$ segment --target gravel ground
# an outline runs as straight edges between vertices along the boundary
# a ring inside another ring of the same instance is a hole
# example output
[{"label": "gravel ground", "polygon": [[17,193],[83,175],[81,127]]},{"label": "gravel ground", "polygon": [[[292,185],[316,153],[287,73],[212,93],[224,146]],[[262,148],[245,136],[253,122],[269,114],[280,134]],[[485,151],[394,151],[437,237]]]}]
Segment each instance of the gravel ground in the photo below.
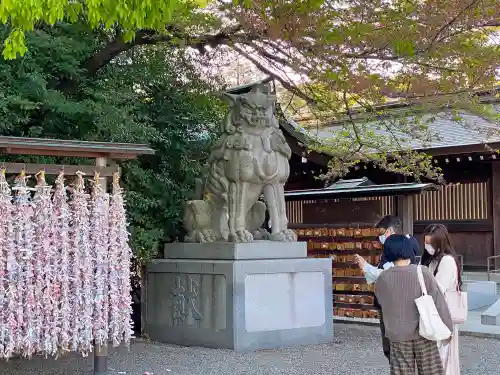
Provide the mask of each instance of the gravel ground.
[{"label": "gravel ground", "polygon": [[[379,332],[376,327],[371,327],[336,324],[333,344],[260,351],[255,353],[239,354],[226,350],[216,350],[200,348],[189,348],[166,345],[138,340],[132,346],[130,351],[119,349],[110,354],[109,375],[142,375],[146,372],[155,375],[270,375],[276,374],[299,375],[389,375],[387,363],[381,352]],[[30,361],[12,360],[6,363],[0,363],[0,375],[92,375],[92,358],[85,359],[68,356],[57,360],[34,359]],[[461,351],[462,375],[498,375],[500,366],[500,340],[465,337],[461,337]]]}]

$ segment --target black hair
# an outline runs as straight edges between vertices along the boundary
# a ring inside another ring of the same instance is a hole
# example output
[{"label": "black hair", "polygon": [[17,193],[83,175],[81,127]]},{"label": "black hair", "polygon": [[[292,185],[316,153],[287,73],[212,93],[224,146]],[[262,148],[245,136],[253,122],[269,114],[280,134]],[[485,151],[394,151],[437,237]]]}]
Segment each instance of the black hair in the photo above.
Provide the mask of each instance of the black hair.
[{"label": "black hair", "polygon": [[436,275],[442,258],[446,255],[449,255],[453,257],[457,266],[458,278],[458,284],[460,288],[462,285],[461,273],[457,255],[451,241],[449,233],[446,227],[441,224],[430,224],[424,231],[424,236],[430,236],[431,238],[430,244],[435,250],[435,254],[431,255],[426,251],[423,252],[421,259],[421,265],[428,266],[434,261],[438,264],[434,272],[434,276]]},{"label": "black hair", "polygon": [[391,215],[387,215],[383,217],[375,224],[375,228],[378,228],[388,230],[386,229],[391,228],[394,230],[395,234],[402,234],[402,223],[398,216]]},{"label": "black hair", "polygon": [[393,262],[397,260],[404,260],[411,259],[414,255],[412,244],[410,240],[407,236],[400,234],[395,234],[390,236],[385,240],[384,245],[384,254],[388,262]]}]

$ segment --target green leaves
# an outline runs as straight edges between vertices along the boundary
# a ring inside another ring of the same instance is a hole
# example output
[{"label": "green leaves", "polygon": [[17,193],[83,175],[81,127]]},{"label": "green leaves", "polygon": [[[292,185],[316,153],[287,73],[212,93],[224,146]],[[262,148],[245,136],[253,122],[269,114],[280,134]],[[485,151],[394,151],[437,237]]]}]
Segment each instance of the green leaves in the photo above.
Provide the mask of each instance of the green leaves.
[{"label": "green leaves", "polygon": [[394,50],[396,55],[402,57],[410,57],[414,55],[415,53],[415,48],[414,44],[410,41],[406,40],[397,40],[397,38],[394,44]]},{"label": "green leaves", "polygon": [[25,44],[25,40],[24,31],[17,29],[13,30],[5,41],[4,44],[3,56],[7,59],[13,59],[20,55],[24,55],[28,49]]},{"label": "green leaves", "polygon": [[145,28],[163,32],[167,23],[171,24],[185,19],[193,10],[206,6],[208,2],[207,0],[171,0],[167,1],[147,0],[142,1],[130,0],[84,0],[80,1],[64,0],[2,0],[0,4],[0,22],[11,26],[12,30],[4,46],[3,53],[4,59],[13,59],[26,53],[26,47],[24,37],[24,32],[33,30],[36,24],[41,23],[52,25],[64,20],[76,23],[82,16],[91,28],[96,29],[103,26],[109,29],[115,25],[120,25],[122,29],[126,31],[125,37],[127,42],[132,40],[137,30]]}]

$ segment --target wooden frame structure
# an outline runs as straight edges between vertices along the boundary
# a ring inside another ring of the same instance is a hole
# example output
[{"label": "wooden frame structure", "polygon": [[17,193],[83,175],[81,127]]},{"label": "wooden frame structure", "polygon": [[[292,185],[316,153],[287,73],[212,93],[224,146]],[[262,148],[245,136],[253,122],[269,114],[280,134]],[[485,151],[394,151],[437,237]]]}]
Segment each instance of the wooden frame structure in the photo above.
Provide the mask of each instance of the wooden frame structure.
[{"label": "wooden frame structure", "polygon": [[[403,227],[403,232],[412,234],[414,225],[413,210],[413,197],[426,192],[439,190],[439,187],[431,183],[408,183],[377,185],[372,183],[366,179],[361,179],[352,181],[368,181],[369,183],[363,186],[343,187],[339,186],[330,188],[299,190],[289,190],[285,191],[285,202],[291,202],[296,201],[305,202],[309,205],[328,207],[331,203],[338,203],[349,200],[353,201],[369,201],[378,200],[384,197],[394,197],[385,214],[393,214],[399,216],[402,221]],[[312,224],[317,225],[331,225],[328,219],[322,222],[308,223],[294,223],[294,220],[289,217],[289,228],[298,228]],[[337,216],[340,213],[334,212],[328,213],[333,216]],[[344,210],[341,214],[348,214]],[[353,220],[347,219],[346,221],[350,222]],[[341,185],[343,181],[339,181]]]},{"label": "wooden frame structure", "polygon": [[[135,159],[140,155],[154,155],[154,150],[143,144],[110,143],[36,138],[12,137],[6,137],[0,136],[0,155],[30,155],[64,157],[77,157],[95,159],[95,166],[87,165],[37,164],[27,163],[16,163],[0,162],[0,167],[4,167],[7,173],[17,174],[23,171],[28,174],[34,174],[44,169],[46,175],[56,175],[63,171],[67,175],[75,175],[78,171],[90,175],[99,172],[100,184],[106,191],[108,178],[118,171],[118,166],[107,166],[114,161]],[[96,345],[94,349],[94,375],[107,375],[108,371],[107,364],[107,346]]]}]

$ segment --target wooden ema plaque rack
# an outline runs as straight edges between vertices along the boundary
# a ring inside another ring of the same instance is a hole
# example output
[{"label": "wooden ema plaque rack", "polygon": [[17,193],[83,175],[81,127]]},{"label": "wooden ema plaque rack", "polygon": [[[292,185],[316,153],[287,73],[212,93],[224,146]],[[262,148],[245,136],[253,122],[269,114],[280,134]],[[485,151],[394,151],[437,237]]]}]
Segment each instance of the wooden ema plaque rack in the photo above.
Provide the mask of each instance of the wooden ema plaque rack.
[{"label": "wooden ema plaque rack", "polygon": [[309,225],[303,228],[294,229],[298,236],[298,240],[307,242],[308,257],[323,258],[332,258],[332,279],[334,315],[344,317],[369,318],[379,318],[379,312],[374,306],[374,284],[367,284],[362,272],[354,262],[354,253],[362,256],[371,264],[378,265],[382,252],[382,244],[378,241],[379,230],[367,225],[351,225],[347,227],[341,227],[329,225]]}]

